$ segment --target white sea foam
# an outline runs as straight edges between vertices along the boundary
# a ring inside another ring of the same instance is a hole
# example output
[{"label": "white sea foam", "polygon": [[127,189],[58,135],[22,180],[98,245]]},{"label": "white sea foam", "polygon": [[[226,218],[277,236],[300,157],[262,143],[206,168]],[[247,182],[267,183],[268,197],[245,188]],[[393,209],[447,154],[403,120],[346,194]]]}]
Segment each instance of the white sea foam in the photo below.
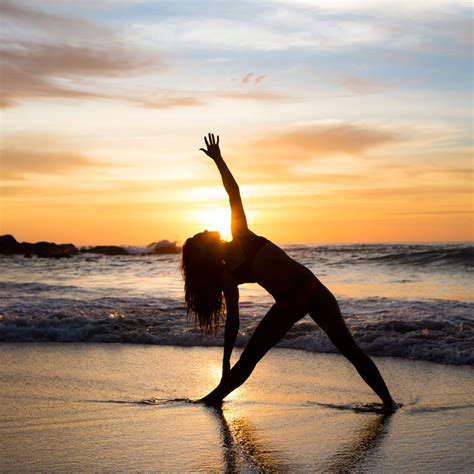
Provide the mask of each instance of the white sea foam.
[{"label": "white sea foam", "polygon": [[[102,298],[85,301],[63,298],[46,298],[38,304],[31,300],[2,307],[0,325],[0,341],[116,342],[188,346],[219,345],[223,343],[222,332],[215,338],[203,337],[194,327],[193,322],[187,319],[184,307],[180,301],[168,298],[153,299],[147,298]],[[359,299],[344,299],[340,301],[349,327],[360,345],[372,355],[392,356],[454,364],[474,364],[473,342],[474,338],[473,304],[445,301],[402,301],[383,298]],[[317,352],[335,352],[334,346],[310,318],[306,317],[295,325],[280,343],[281,347]],[[261,316],[248,307],[242,311],[240,332],[237,341],[237,346],[245,346]]]}]

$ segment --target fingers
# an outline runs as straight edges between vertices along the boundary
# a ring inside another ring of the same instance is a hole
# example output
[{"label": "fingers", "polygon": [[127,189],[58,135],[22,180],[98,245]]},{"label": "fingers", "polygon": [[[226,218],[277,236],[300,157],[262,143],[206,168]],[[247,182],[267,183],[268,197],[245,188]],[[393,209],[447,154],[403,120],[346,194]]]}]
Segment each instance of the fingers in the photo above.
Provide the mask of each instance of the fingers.
[{"label": "fingers", "polygon": [[205,135],[204,140],[207,147],[208,148],[212,145],[219,145],[219,135],[217,135],[217,142],[213,133],[208,133],[208,134],[207,138]]}]

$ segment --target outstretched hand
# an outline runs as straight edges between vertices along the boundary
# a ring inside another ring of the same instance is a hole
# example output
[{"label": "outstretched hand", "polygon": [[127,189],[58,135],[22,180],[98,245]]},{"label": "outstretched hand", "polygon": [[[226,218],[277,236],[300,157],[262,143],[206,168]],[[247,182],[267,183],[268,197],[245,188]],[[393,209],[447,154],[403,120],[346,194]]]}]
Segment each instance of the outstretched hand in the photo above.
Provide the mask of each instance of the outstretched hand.
[{"label": "outstretched hand", "polygon": [[210,133],[209,132],[208,137],[204,137],[204,139],[207,149],[201,148],[199,149],[202,151],[212,159],[215,161],[215,160],[222,159],[222,158],[219,146],[219,137],[217,134],[217,142],[214,136],[215,135]]}]

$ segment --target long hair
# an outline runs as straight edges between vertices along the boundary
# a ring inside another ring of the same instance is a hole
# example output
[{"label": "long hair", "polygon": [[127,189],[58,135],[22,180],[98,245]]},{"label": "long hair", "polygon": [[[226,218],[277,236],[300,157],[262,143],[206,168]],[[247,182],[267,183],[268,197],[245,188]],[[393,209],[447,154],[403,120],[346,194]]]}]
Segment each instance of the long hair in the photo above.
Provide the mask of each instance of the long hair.
[{"label": "long hair", "polygon": [[218,250],[218,239],[212,236],[212,233],[205,231],[187,239],[183,247],[182,258],[182,273],[184,280],[185,300],[188,316],[191,314],[203,333],[207,335],[214,335],[217,331],[225,307],[222,292],[222,275],[224,264]]}]

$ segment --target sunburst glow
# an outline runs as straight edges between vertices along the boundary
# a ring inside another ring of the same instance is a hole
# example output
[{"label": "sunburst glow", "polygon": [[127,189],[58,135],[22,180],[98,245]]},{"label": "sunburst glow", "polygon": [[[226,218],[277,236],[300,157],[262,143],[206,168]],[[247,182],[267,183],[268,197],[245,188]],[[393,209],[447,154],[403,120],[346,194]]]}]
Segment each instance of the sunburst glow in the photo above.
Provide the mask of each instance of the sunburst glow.
[{"label": "sunburst glow", "polygon": [[217,231],[220,233],[222,239],[227,240],[232,240],[231,231],[231,214],[229,208],[217,207],[210,207],[203,209],[199,209],[192,212],[192,216],[193,220],[202,230]]}]

